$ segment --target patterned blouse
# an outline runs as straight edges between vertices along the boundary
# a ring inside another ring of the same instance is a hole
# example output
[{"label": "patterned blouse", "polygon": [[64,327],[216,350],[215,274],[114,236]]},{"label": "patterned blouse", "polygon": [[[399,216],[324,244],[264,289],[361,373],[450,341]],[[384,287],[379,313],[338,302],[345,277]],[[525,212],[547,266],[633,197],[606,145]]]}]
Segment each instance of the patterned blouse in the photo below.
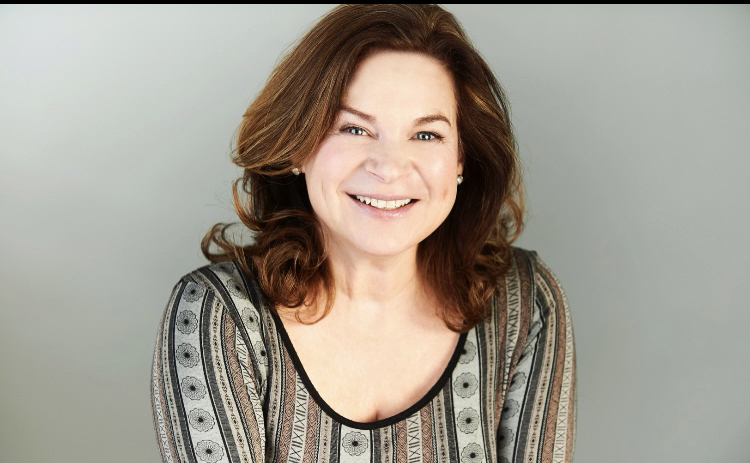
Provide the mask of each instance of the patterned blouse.
[{"label": "patterned blouse", "polygon": [[229,262],[202,267],[183,277],[175,287],[161,323],[153,364],[152,399],[157,437],[164,462],[328,462],[525,462],[571,462],[575,436],[575,355],[570,313],[560,283],[535,253],[514,248],[514,262],[498,286],[488,318],[460,337],[454,353],[440,379],[422,399],[396,416],[368,423],[354,422],[339,415],[324,402],[309,380],[281,322],[254,281]]}]

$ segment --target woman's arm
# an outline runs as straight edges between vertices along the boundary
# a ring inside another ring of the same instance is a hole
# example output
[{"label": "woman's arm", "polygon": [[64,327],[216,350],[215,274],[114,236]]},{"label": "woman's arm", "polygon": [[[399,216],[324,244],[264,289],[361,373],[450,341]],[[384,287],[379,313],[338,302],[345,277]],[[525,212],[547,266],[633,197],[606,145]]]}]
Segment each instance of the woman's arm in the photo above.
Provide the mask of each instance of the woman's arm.
[{"label": "woman's arm", "polygon": [[532,311],[528,334],[521,354],[511,370],[511,378],[504,404],[497,436],[497,443],[501,462],[571,462],[573,457],[576,421],[576,394],[575,351],[571,316],[564,292],[557,279],[547,266],[533,253],[531,260],[534,282]]},{"label": "woman's arm", "polygon": [[245,338],[227,307],[216,294],[197,279],[185,276],[174,288],[161,323],[154,357],[152,385],[152,404],[157,437],[164,462],[263,462],[265,445],[264,423],[259,394],[261,383],[253,368],[255,355]]}]

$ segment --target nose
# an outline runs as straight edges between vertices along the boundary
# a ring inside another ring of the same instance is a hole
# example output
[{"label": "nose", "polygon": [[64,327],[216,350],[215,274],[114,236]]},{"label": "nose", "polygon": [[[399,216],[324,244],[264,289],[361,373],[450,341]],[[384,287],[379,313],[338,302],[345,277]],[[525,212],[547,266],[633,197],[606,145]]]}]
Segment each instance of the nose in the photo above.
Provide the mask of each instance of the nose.
[{"label": "nose", "polygon": [[370,153],[365,164],[365,168],[366,172],[384,183],[391,183],[408,175],[411,164],[406,148],[396,143],[381,142],[378,147],[374,147]]}]

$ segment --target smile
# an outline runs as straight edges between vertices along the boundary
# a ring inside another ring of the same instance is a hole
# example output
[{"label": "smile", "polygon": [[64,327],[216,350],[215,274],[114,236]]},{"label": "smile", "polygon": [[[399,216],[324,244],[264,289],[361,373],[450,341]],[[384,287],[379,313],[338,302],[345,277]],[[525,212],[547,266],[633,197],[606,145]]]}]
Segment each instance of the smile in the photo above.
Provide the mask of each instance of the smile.
[{"label": "smile", "polygon": [[383,210],[395,210],[408,204],[413,200],[409,199],[385,200],[381,200],[364,196],[357,195],[356,198],[359,201],[375,208]]}]

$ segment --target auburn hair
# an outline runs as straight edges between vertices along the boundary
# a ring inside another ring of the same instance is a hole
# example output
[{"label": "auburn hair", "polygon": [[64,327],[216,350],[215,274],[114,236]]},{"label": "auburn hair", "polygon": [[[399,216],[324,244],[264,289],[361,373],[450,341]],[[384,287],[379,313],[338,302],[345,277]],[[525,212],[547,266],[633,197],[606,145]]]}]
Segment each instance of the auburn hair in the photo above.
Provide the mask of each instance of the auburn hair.
[{"label": "auburn hair", "polygon": [[[302,165],[315,154],[336,120],[345,91],[359,63],[371,53],[384,50],[420,53],[438,60],[452,74],[456,95],[460,158],[463,162],[464,181],[458,189],[455,204],[445,221],[417,247],[419,278],[442,303],[438,313],[449,328],[457,332],[466,332],[484,319],[499,278],[507,271],[511,257],[510,245],[520,234],[523,217],[523,198],[518,157],[505,93],[486,62],[471,44],[455,16],[436,5],[340,5],[321,18],[274,69],[264,88],[246,111],[239,128],[232,160],[245,171],[233,184],[234,207],[241,222],[252,231],[252,241],[244,244],[230,233],[231,224],[216,224],[200,243],[203,253],[211,262],[234,260],[244,272],[255,277],[272,305],[291,309],[299,322],[316,323],[330,312],[336,291],[320,223],[315,216],[308,198],[304,175],[292,175],[291,167]],[[324,312],[314,321],[302,321],[300,314],[310,301],[324,301]]]}]

